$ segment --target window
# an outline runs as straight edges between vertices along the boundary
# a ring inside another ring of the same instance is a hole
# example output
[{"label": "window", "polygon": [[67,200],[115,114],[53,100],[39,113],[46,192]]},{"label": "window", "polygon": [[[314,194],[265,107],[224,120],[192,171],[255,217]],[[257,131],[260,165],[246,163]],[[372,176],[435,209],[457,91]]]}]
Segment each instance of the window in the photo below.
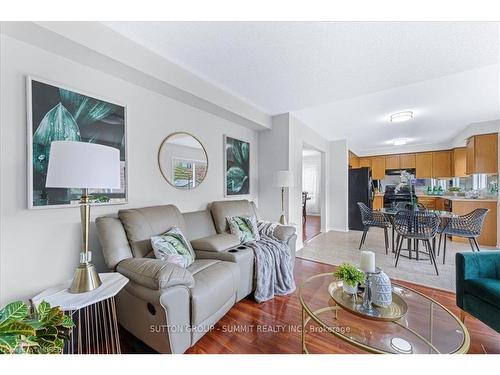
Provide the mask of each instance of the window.
[{"label": "window", "polygon": [[201,183],[206,173],[207,163],[204,161],[185,159],[173,157],[172,160],[173,167],[172,169],[173,179],[175,186],[183,187],[187,187],[191,188],[196,186]]}]

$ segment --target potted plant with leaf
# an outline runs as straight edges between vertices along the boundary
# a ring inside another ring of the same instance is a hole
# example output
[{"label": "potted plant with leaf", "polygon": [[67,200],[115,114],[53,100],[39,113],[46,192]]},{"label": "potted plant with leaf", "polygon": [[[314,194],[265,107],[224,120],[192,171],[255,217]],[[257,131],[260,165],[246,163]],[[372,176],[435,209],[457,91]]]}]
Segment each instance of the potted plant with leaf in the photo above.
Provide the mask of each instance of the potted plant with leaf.
[{"label": "potted plant with leaf", "polygon": [[363,282],[365,278],[365,274],[352,264],[347,263],[343,263],[338,267],[334,273],[335,277],[343,281],[343,289],[345,293],[352,295],[356,294],[358,289],[358,284]]},{"label": "potted plant with leaf", "polygon": [[32,308],[22,301],[18,301],[9,304],[0,310],[0,354],[58,354],[62,353],[65,341],[69,339],[72,328],[74,324],[70,316],[64,314],[63,310],[59,307],[52,307],[45,301],[39,304],[38,308]]}]

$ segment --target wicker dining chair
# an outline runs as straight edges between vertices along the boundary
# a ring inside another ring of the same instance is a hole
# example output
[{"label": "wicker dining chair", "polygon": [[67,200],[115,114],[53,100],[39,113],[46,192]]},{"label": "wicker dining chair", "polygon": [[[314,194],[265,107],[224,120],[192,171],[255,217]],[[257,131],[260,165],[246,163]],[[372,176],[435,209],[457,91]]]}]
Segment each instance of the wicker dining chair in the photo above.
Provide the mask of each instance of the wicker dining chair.
[{"label": "wicker dining chair", "polygon": [[440,233],[438,249],[438,255],[439,257],[442,238],[444,234],[443,257],[443,264],[445,264],[447,237],[450,236],[467,238],[471,247],[472,251],[480,251],[478,244],[477,239],[481,234],[484,221],[489,209],[482,208],[478,208],[469,213],[455,218],[450,218],[448,223]]},{"label": "wicker dining chair", "polygon": [[388,228],[392,225],[385,215],[379,212],[373,210],[361,202],[357,202],[360,209],[362,222],[364,228],[362,237],[360,242],[359,249],[361,249],[366,239],[366,235],[368,231],[371,227],[376,227],[384,229],[384,234],[386,254],[388,254],[389,244]]},{"label": "wicker dining chair", "polygon": [[402,210],[397,212],[394,218],[394,226],[398,235],[395,267],[397,267],[404,239],[410,240],[421,241],[423,242],[428,252],[431,263],[433,264],[437,275],[439,275],[434,248],[430,242],[435,238],[440,222],[440,220],[436,213],[427,211],[411,210]]}]

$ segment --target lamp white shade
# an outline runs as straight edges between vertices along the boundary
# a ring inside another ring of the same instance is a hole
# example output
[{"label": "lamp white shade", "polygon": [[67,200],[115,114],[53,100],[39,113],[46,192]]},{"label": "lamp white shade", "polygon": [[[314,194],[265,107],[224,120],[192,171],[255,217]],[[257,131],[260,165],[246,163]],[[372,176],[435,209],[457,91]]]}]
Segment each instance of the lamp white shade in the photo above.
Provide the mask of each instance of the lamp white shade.
[{"label": "lamp white shade", "polygon": [[61,188],[120,189],[120,153],[118,149],[112,147],[91,143],[68,141],[53,141],[51,144],[46,183],[46,187]]},{"label": "lamp white shade", "polygon": [[276,171],[274,174],[274,180],[273,185],[276,187],[293,187],[294,185],[293,176],[293,172],[291,171]]}]

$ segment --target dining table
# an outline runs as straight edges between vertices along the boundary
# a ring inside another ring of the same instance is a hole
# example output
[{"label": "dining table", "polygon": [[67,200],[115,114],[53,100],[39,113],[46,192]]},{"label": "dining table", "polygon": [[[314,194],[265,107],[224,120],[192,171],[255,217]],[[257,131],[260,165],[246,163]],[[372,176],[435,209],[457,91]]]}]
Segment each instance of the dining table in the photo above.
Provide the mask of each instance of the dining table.
[{"label": "dining table", "polygon": [[[390,207],[386,208],[374,209],[373,212],[378,212],[384,215],[388,219],[391,224],[392,230],[392,253],[395,253],[395,231],[394,218],[396,214],[400,209]],[[430,209],[425,211],[428,212],[435,213],[442,221],[450,222],[450,219],[458,217],[457,214],[450,211],[434,210]],[[406,250],[409,252],[409,257],[411,260],[412,256],[411,240],[409,239],[407,240],[408,246]],[[416,252],[416,259],[419,260],[418,244],[415,240],[414,244]],[[435,237],[433,240],[433,246],[435,249]]]}]

